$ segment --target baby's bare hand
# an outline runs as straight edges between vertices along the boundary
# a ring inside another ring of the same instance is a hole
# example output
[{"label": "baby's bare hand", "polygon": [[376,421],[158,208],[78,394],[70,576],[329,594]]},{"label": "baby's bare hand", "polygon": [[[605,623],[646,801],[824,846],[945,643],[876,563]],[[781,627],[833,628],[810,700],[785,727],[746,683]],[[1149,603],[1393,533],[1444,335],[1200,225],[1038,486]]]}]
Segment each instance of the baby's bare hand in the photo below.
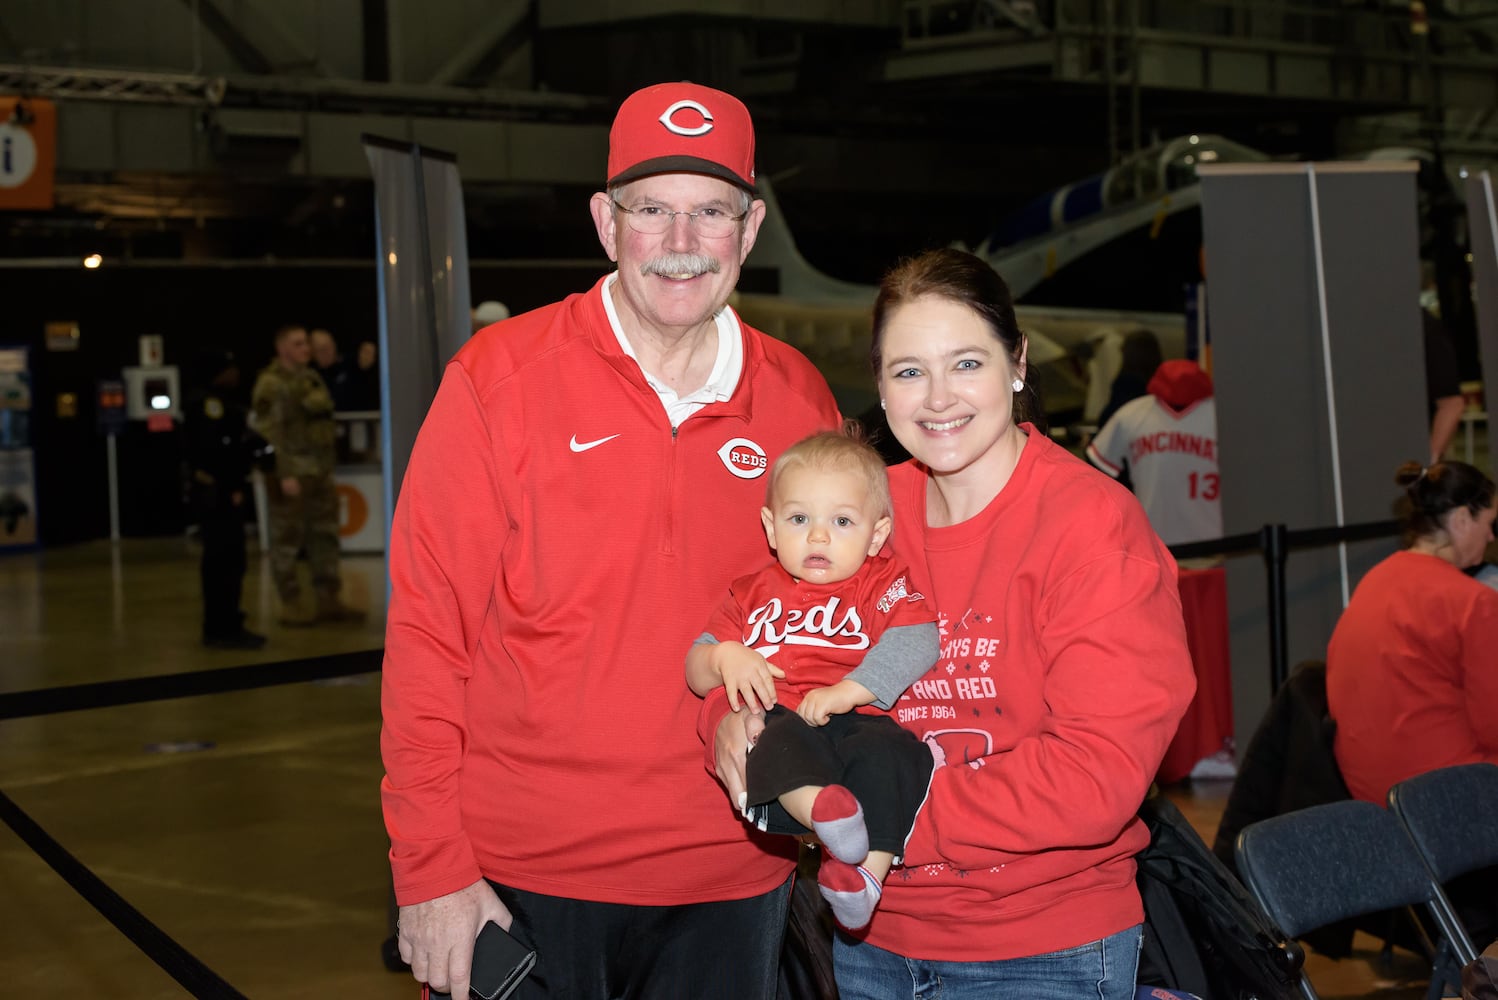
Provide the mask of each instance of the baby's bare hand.
[{"label": "baby's bare hand", "polygon": [[855,682],[845,680],[829,687],[814,688],[805,695],[797,708],[797,712],[808,725],[821,726],[826,724],[832,715],[845,714],[864,704],[871,704],[874,698],[867,689]]},{"label": "baby's bare hand", "polygon": [[762,712],[767,711],[777,703],[774,680],[785,675],[755,651],[739,645],[725,646],[720,656],[719,671],[732,708],[737,711],[742,707]]}]

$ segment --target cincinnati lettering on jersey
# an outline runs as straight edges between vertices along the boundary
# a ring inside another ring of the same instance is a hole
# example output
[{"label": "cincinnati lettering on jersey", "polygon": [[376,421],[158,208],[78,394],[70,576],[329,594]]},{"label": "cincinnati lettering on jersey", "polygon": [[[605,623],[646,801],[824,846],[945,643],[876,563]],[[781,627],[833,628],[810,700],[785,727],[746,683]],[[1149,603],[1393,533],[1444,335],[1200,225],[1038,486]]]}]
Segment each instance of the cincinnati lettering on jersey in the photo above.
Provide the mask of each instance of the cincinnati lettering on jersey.
[{"label": "cincinnati lettering on jersey", "polygon": [[1216,462],[1215,439],[1176,431],[1162,431],[1137,437],[1129,446],[1129,459],[1131,463],[1137,464],[1142,456],[1159,453],[1175,452],[1193,455]]},{"label": "cincinnati lettering on jersey", "polygon": [[743,641],[749,648],[787,644],[817,646],[856,650],[868,648],[870,641],[856,608],[849,606],[839,617],[840,599],[833,595],[825,604],[802,610],[786,612],[780,599],[774,597],[747,617],[748,631]]}]

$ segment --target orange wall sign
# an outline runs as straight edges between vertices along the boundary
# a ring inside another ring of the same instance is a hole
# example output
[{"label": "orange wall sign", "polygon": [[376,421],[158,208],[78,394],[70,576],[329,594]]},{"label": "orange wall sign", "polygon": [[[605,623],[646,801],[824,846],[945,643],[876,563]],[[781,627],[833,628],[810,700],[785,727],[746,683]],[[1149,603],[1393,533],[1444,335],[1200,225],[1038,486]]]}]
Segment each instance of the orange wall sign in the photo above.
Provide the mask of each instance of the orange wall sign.
[{"label": "orange wall sign", "polygon": [[54,207],[54,184],[56,144],[56,108],[52,101],[0,96],[0,210],[47,210]]},{"label": "orange wall sign", "polygon": [[361,491],[354,486],[340,483],[335,486],[339,502],[339,521],[338,532],[341,538],[347,538],[358,534],[368,524],[369,506]]}]

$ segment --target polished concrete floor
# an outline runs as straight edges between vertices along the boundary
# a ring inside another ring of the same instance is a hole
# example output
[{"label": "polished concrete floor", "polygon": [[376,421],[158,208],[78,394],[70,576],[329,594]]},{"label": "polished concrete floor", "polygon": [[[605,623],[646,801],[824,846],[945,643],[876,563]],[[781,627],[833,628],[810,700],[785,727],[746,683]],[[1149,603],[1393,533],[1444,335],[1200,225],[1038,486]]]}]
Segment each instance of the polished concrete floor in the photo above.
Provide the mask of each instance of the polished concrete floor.
[{"label": "polished concrete floor", "polygon": [[[412,998],[418,994],[410,977],[385,971],[378,949],[387,931],[388,876],[378,802],[378,676],[365,676],[0,722],[0,788],[74,856],[192,953],[248,997]],[[89,544],[40,554],[0,555],[0,693],[379,648],[383,641],[384,563],[377,555],[344,558],[345,599],[372,612],[363,625],[284,630],[274,623],[274,603],[263,563],[255,557],[245,584],[249,626],[270,636],[263,652],[208,651],[198,644],[196,550],[183,539]],[[119,1000],[179,998],[188,995],[57,876],[7,827],[0,825],[0,997],[94,995]],[[1361,952],[1337,963],[1312,955],[1311,975],[1324,997],[1416,998],[1424,996],[1423,963],[1399,953],[1391,969],[1381,969],[1370,940]],[[1225,782],[1173,788],[1172,796],[1209,841],[1227,793]]]},{"label": "polished concrete floor", "polygon": [[[202,961],[249,997],[413,997],[412,981],[384,971],[377,946],[387,933],[385,841],[378,808],[378,675],[364,675],[337,682],[310,683],[0,722],[0,788],[79,860]],[[346,601],[372,611],[367,625],[292,630],[276,626],[268,577],[256,558],[245,581],[249,626],[270,636],[263,652],[208,651],[200,646],[195,551],[187,542],[154,540],[96,544],[44,553],[0,556],[0,692],[379,648],[383,641],[384,565],[380,557],[348,557],[343,564]],[[35,856],[7,827],[0,829],[0,996],[92,995],[119,998],[178,998],[188,995]]]}]

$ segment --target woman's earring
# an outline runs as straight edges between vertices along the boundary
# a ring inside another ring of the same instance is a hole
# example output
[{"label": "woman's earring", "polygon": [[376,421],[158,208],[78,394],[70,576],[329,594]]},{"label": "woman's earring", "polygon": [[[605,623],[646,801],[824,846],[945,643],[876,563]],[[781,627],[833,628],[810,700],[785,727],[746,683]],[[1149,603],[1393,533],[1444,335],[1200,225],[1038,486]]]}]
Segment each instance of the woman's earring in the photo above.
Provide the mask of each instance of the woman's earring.
[{"label": "woman's earring", "polygon": [[1019,378],[1015,378],[1011,385],[1013,392],[1018,393],[1024,388],[1024,384],[1023,380]]},{"label": "woman's earring", "polygon": [[885,410],[887,408],[887,404],[885,400],[881,398],[880,403],[881,410]]}]

